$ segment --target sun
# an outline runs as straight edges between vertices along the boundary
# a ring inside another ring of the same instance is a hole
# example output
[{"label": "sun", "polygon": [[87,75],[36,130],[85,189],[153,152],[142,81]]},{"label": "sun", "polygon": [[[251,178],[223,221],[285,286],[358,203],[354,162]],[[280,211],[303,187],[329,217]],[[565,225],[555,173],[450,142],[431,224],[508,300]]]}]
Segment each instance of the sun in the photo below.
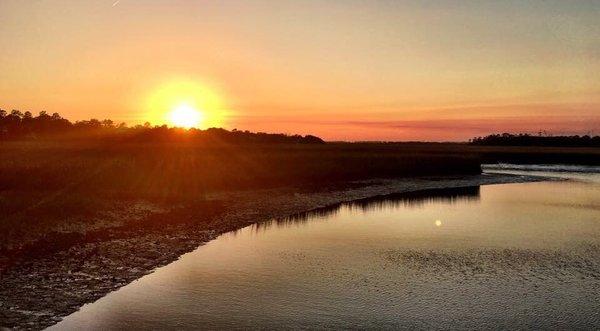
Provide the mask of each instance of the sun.
[{"label": "sun", "polygon": [[214,127],[222,127],[226,125],[226,120],[231,114],[225,103],[225,95],[219,90],[212,85],[204,82],[180,78],[181,79],[171,79],[156,85],[148,95],[144,95],[143,117],[152,124],[164,124],[177,127],[203,129]]},{"label": "sun", "polygon": [[202,112],[201,112],[192,106],[186,103],[182,103],[173,108],[168,115],[168,119],[173,126],[185,128],[195,128],[200,126],[204,117]]}]

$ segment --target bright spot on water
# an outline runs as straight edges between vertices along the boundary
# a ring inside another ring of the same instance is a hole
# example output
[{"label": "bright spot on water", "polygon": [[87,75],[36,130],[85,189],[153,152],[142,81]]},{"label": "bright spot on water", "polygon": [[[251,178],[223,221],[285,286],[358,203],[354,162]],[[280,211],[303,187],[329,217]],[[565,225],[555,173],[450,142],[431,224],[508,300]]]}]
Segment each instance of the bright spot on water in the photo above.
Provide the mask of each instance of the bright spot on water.
[{"label": "bright spot on water", "polygon": [[439,227],[442,225],[442,221],[440,220],[436,220],[435,223],[436,226]]}]

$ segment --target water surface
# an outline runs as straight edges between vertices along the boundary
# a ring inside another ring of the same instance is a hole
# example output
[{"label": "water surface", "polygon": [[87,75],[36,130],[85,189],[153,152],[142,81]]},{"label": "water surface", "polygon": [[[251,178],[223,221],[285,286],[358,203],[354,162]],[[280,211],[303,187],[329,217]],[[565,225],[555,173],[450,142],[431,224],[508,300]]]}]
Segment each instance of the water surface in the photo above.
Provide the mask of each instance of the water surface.
[{"label": "water surface", "polygon": [[600,324],[600,182],[572,180],[531,183],[494,185],[365,200],[294,217],[253,226],[225,235],[183,256],[177,261],[83,308],[54,327],[58,329],[164,329],[329,328],[426,328],[445,329],[468,328],[559,328],[572,327],[597,328]]}]

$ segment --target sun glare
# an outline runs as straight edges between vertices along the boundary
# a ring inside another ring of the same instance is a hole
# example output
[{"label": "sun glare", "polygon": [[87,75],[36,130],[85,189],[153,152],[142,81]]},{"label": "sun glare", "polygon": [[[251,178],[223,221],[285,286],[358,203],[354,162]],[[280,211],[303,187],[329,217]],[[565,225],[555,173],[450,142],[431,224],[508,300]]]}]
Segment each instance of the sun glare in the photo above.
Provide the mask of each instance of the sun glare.
[{"label": "sun glare", "polygon": [[213,127],[221,127],[226,125],[225,120],[229,114],[224,103],[223,94],[216,91],[213,86],[195,81],[181,79],[171,81],[158,86],[146,100],[146,108],[144,117],[152,124],[165,124],[172,126],[186,128],[194,128],[203,129]]},{"label": "sun glare", "polygon": [[168,116],[169,120],[173,126],[185,128],[195,128],[199,127],[203,119],[203,114],[192,106],[188,104],[180,104],[171,111]]}]

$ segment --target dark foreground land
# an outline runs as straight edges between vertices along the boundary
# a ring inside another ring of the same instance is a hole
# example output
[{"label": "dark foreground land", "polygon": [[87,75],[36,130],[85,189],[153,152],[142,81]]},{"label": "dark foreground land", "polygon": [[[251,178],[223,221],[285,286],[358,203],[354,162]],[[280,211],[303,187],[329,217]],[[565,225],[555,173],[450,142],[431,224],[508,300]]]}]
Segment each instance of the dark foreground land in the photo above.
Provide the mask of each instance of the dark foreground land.
[{"label": "dark foreground land", "polygon": [[482,162],[555,163],[600,164],[600,150],[592,148],[553,148],[472,146],[460,144],[353,144],[337,143],[310,145],[292,144],[206,147],[183,142],[142,144],[4,142],[0,147],[0,326],[30,329],[39,329],[57,322],[62,317],[151,271],[223,233],[254,223],[282,217],[346,201],[378,195],[446,187],[461,187],[515,181],[508,176],[480,176]]}]

